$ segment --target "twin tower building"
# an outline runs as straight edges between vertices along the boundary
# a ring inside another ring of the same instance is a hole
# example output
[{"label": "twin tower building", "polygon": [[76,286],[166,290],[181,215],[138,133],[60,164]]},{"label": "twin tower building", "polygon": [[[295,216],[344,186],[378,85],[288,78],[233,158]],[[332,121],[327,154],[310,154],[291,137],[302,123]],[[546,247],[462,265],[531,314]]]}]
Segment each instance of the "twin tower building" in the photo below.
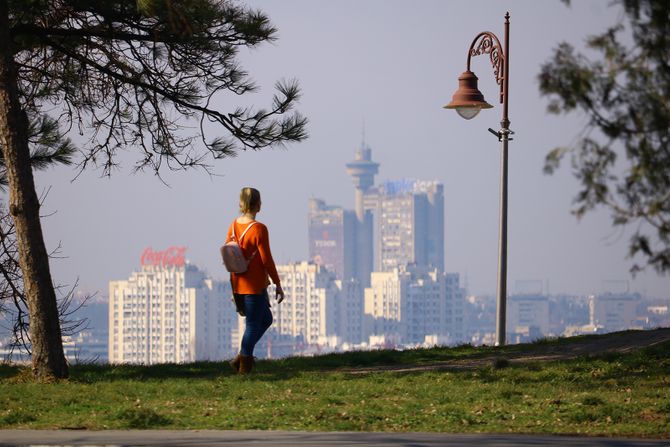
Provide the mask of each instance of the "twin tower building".
[{"label": "twin tower building", "polygon": [[309,256],[311,261],[335,273],[338,278],[345,281],[355,279],[365,288],[371,285],[371,272],[388,272],[409,266],[424,267],[444,272],[444,202],[443,185],[436,181],[400,180],[374,185],[374,177],[378,172],[379,164],[372,161],[370,148],[364,144],[356,153],[355,160],[346,165],[347,173],[352,177],[355,189],[355,210],[347,210],[337,206],[329,206],[321,199],[311,199],[309,205]]},{"label": "twin tower building", "polygon": [[349,210],[336,206],[329,206],[323,200],[311,199],[309,205],[309,261],[336,275],[341,291],[347,291],[349,313],[340,317],[353,327],[360,313],[360,331],[347,331],[360,333],[358,340],[367,347],[383,347],[452,344],[464,341],[463,322],[463,306],[465,291],[460,287],[458,275],[444,272],[444,196],[443,185],[436,181],[403,180],[387,181],[375,186],[374,179],[380,165],[372,161],[370,148],[363,143],[354,160],[346,165],[347,172],[352,177],[355,189],[355,210]]}]

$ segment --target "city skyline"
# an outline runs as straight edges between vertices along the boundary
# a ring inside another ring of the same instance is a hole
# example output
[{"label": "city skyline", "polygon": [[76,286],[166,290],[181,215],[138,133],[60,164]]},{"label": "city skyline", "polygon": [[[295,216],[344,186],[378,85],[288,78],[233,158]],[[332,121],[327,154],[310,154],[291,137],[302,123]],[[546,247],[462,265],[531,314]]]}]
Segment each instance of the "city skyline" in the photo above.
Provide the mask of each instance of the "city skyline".
[{"label": "city skyline", "polygon": [[[275,321],[259,350],[260,357],[283,357],[289,355],[309,355],[320,352],[443,345],[474,344],[494,344],[495,301],[493,296],[466,296],[457,273],[442,273],[434,267],[412,263],[381,272],[372,272],[370,286],[363,289],[357,279],[342,280],[332,271],[312,262],[303,261],[276,265],[284,290],[291,299],[273,307]],[[232,294],[228,280],[215,280],[186,259],[187,248],[183,246],[157,248],[147,247],[137,256],[135,268],[126,279],[109,280],[110,301],[103,304],[96,300],[77,311],[76,317],[90,319],[85,328],[63,338],[69,361],[152,363],[226,359],[234,356],[243,321],[236,313],[230,298]],[[547,337],[567,336],[667,326],[669,301],[648,300],[636,293],[604,293],[585,296],[546,295],[531,281],[508,298],[508,343],[515,344]],[[10,334],[0,334],[0,355],[21,359],[23,350],[12,352]]]},{"label": "city skyline", "polygon": [[[322,352],[462,344],[492,344],[495,336],[493,322],[495,302],[484,297],[466,296],[457,273],[444,273],[432,266],[413,263],[371,273],[370,286],[362,288],[358,278],[338,279],[335,273],[315,263],[303,261],[276,265],[285,292],[291,299],[273,307],[274,322],[259,349],[259,356],[276,357]],[[231,291],[229,282],[212,280],[196,266],[185,261],[185,247],[174,247],[157,251],[147,247],[141,254],[139,267],[126,279],[109,281],[108,333],[98,327],[98,334],[81,333],[78,340],[80,351],[93,352],[100,347],[100,334],[108,335],[109,355],[104,357],[113,363],[142,363],[187,362],[197,360],[218,360],[233,357],[244,324],[230,301]],[[550,296],[528,292],[520,294],[511,294],[508,304],[508,337],[510,345],[546,337],[568,336],[634,329],[648,329],[667,322],[668,304],[644,300],[639,294],[621,293],[573,297]]]},{"label": "city skyline", "polygon": [[[127,276],[139,251],[148,246],[163,247],[178,244],[189,246],[190,261],[202,266],[216,279],[227,276],[218,258],[218,249],[237,208],[237,195],[241,186],[254,185],[263,193],[263,208],[258,218],[269,226],[273,251],[279,263],[308,259],[306,214],[310,197],[353,210],[353,188],[345,169],[360,142],[363,126],[366,140],[385,172],[379,179],[426,178],[443,182],[445,198],[445,271],[459,273],[471,294],[495,293],[499,162],[497,145],[485,128],[498,125],[497,108],[466,123],[441,107],[449,101],[458,74],[462,72],[468,42],[482,29],[501,32],[505,10],[510,9],[512,30],[510,119],[516,134],[510,148],[509,292],[518,280],[550,281],[550,292],[597,293],[603,288],[603,281],[630,281],[631,290],[662,298],[669,296],[670,280],[647,270],[633,281],[628,270],[633,262],[626,258],[629,232],[612,228],[607,213],[599,211],[578,222],[569,212],[578,185],[566,166],[551,178],[542,174],[543,158],[552,147],[568,144],[583,127],[578,117],[558,117],[546,115],[546,100],[539,97],[535,77],[552,49],[564,39],[582,49],[584,39],[617,21],[617,10],[595,2],[565,6],[559,2],[538,5],[531,1],[512,1],[500,6],[478,1],[471,6],[431,0],[414,6],[401,2],[344,2],[334,5],[292,0],[279,5],[268,1],[247,2],[265,11],[279,30],[279,41],[242,55],[242,64],[264,89],[253,101],[261,106],[267,103],[274,79],[296,77],[304,90],[299,109],[310,118],[308,141],[280,150],[241,153],[239,157],[215,163],[213,178],[200,171],[162,174],[169,187],[148,173],[131,175],[132,157],[121,157],[122,167],[108,179],[98,179],[99,172],[87,171],[72,183],[76,170],[65,166],[36,174],[38,191],[48,191],[43,206],[45,237],[50,251],[60,245],[63,258],[51,260],[56,283],[72,284],[78,278],[83,292],[105,291],[107,279]],[[485,60],[474,61],[483,94],[493,102],[497,91]],[[399,31],[408,26],[416,35],[410,40]],[[536,34],[538,22],[547,23],[541,35]],[[472,7],[483,11],[478,15],[468,14]]]}]

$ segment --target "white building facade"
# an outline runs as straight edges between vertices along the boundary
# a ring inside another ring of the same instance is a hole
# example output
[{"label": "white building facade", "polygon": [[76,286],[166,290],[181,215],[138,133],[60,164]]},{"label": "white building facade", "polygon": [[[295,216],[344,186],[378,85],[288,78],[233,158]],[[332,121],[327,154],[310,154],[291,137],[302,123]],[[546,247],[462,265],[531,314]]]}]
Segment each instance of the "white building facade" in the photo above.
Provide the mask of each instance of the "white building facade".
[{"label": "white building facade", "polygon": [[355,279],[344,281],[337,279],[335,273],[317,264],[309,262],[301,262],[280,265],[276,266],[286,298],[281,304],[274,304],[274,286],[270,286],[269,291],[271,298],[273,317],[273,324],[266,337],[261,340],[257,349],[261,356],[267,351],[267,356],[272,357],[343,349],[348,345],[359,344],[362,338],[362,290],[359,282]]},{"label": "white building facade", "polygon": [[464,340],[463,325],[463,307],[466,293],[459,285],[458,274],[441,273],[436,269],[432,269],[410,265],[405,267],[397,268],[389,272],[374,272],[371,276],[371,286],[364,291],[364,334],[374,345],[376,340],[388,345],[455,344]]},{"label": "white building facade", "polygon": [[531,339],[535,339],[550,335],[549,306],[549,299],[546,295],[524,294],[522,295],[513,295],[508,298],[507,307],[507,332],[514,334],[522,334]]},{"label": "white building facade", "polygon": [[[280,265],[276,266],[282,286],[287,298],[283,303],[273,306],[273,327],[279,334],[290,336],[307,345],[317,345],[324,342],[326,338],[337,335],[339,315],[338,308],[339,290],[336,284],[335,274],[316,264],[305,262]],[[275,295],[271,289],[270,294]]]},{"label": "white building facade", "polygon": [[641,295],[633,293],[606,293],[589,297],[589,309],[590,325],[594,327],[597,331],[608,332],[619,331],[633,328],[637,328],[636,324],[637,314],[636,310],[641,301]]},{"label": "white building facade", "polygon": [[357,345],[364,341],[363,334],[364,317],[363,294],[363,288],[360,282],[354,278],[347,281],[337,281],[336,284],[339,293],[338,302],[338,320],[337,333],[342,343],[350,345]]},{"label": "white building facade", "polygon": [[158,253],[149,248],[142,254],[140,270],[133,272],[128,280],[109,282],[109,363],[133,363],[138,364],[181,363],[205,360],[219,360],[231,357],[236,352],[239,330],[238,318],[230,299],[232,293],[228,282],[213,281],[196,267],[184,262],[185,247],[171,247]]},{"label": "white building facade", "polygon": [[388,181],[368,191],[365,197],[365,207],[371,211],[374,217],[374,246],[375,270],[381,272],[390,272],[401,266],[412,264],[434,268],[444,272],[444,195],[443,186],[441,182],[406,179],[404,180]]}]

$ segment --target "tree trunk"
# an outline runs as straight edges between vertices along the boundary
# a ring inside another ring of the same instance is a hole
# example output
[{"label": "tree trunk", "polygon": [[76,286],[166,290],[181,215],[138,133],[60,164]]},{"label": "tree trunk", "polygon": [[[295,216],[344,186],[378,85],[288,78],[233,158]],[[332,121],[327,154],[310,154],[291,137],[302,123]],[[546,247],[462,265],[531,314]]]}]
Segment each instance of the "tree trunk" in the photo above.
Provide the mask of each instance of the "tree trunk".
[{"label": "tree trunk", "polygon": [[44,243],[39,214],[40,205],[35,189],[31,165],[27,131],[28,123],[27,117],[20,104],[15,63],[13,58],[12,41],[9,32],[9,17],[7,0],[0,0],[0,136],[9,185],[9,210],[14,221],[19,252],[19,262],[23,274],[24,290],[28,304],[33,374],[39,381],[68,377],[68,367],[64,356],[56,297],[49,269],[48,254]]}]

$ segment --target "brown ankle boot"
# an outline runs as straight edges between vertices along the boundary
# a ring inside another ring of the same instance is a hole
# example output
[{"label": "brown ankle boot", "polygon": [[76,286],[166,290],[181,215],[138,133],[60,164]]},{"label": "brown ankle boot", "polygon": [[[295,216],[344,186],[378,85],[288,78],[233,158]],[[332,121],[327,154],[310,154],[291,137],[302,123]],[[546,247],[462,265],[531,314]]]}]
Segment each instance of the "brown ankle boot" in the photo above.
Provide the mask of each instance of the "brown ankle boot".
[{"label": "brown ankle boot", "polygon": [[241,356],[240,354],[236,354],[238,355],[232,360],[229,363],[233,369],[237,372],[239,372],[241,360]]},{"label": "brown ankle boot", "polygon": [[246,356],[240,355],[239,357],[240,359],[239,374],[246,374],[250,373],[253,367],[254,360],[253,356]]}]

